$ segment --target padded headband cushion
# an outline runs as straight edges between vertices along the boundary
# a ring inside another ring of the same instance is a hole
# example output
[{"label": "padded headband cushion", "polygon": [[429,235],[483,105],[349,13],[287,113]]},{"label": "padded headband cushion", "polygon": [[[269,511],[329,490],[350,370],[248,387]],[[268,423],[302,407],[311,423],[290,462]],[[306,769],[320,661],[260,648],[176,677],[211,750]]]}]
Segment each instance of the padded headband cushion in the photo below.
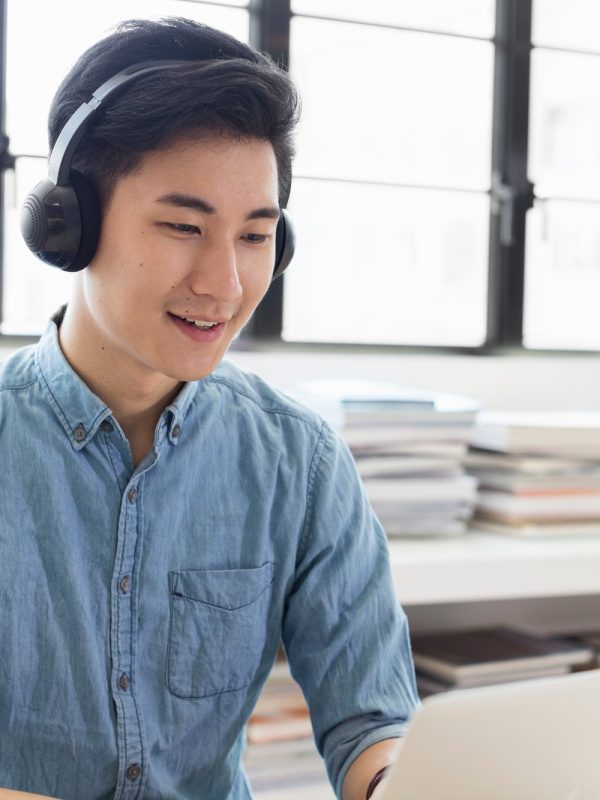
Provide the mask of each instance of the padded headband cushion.
[{"label": "padded headband cushion", "polygon": [[94,187],[88,178],[77,170],[71,169],[70,174],[70,182],[77,196],[81,217],[81,237],[78,249],[67,271],[74,272],[85,268],[91,261],[96,251],[100,233],[100,209],[97,194]]}]

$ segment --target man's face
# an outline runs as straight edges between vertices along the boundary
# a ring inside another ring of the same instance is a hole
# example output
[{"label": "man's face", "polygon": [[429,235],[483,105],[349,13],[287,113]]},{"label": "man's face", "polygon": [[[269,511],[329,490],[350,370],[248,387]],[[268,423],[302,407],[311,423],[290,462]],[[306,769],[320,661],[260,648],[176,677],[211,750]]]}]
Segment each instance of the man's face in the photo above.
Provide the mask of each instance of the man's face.
[{"label": "man's face", "polygon": [[[271,143],[256,139],[234,140],[217,135],[173,144],[170,148],[147,154],[137,170],[118,181],[104,215],[99,246],[95,258],[82,274],[84,298],[92,334],[133,377],[161,373],[178,381],[202,378],[216,367],[236,333],[243,327],[268,288],[274,265],[275,238],[278,210],[277,164]],[[181,318],[216,326],[197,325]]]}]

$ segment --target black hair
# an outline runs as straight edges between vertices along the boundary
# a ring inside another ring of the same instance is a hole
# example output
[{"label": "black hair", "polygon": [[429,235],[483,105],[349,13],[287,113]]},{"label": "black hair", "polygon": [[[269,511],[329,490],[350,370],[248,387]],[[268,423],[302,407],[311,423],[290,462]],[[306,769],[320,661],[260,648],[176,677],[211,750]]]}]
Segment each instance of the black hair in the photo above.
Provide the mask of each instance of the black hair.
[{"label": "black hair", "polygon": [[61,83],[52,102],[48,121],[49,141],[51,150],[61,130],[77,108],[104,82],[127,66],[152,60],[180,60],[188,62],[138,77],[119,95],[108,100],[106,108],[98,111],[75,153],[71,166],[86,175],[95,187],[102,207],[106,205],[117,179],[135,170],[146,153],[168,146],[178,139],[206,134],[220,134],[237,138],[252,137],[271,141],[277,161],[280,205],[286,205],[291,185],[291,165],[294,152],[292,134],[299,115],[299,98],[286,72],[275,65],[271,58],[228,35],[203,24],[179,17],[168,17],[156,21],[137,19],[122,22],[111,33],[84,52]]}]

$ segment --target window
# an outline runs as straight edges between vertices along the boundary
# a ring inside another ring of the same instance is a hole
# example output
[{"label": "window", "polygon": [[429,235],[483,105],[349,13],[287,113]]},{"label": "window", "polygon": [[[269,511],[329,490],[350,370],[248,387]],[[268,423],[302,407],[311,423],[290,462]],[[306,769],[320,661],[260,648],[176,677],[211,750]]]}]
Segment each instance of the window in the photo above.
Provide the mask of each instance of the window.
[{"label": "window", "polygon": [[580,0],[566,4],[557,0],[538,0],[534,3],[531,89],[530,175],[535,187],[536,203],[528,215],[525,297],[524,341],[527,347],[566,349],[600,349],[600,327],[598,323],[598,300],[600,289],[600,8],[596,0]]},{"label": "window", "polygon": [[4,171],[3,249],[0,270],[1,334],[39,334],[52,310],[68,296],[71,277],[40,264],[24,247],[18,229],[18,212],[25,194],[46,172],[45,122],[51,94],[77,54],[121,18],[178,14],[204,21],[268,51],[290,69],[303,97],[303,118],[298,131],[298,150],[290,206],[299,241],[293,267],[272,288],[242,336],[272,341],[391,346],[424,346],[481,351],[504,347],[600,350],[600,327],[596,323],[596,300],[600,284],[600,8],[596,0],[426,0],[267,0],[106,0],[91,9],[76,0],[0,0],[7,9],[5,123],[17,169]]},{"label": "window", "polygon": [[[489,202],[494,48],[488,38],[493,30],[493,3],[476,0],[452,4],[453,12],[437,1],[418,4],[393,0],[365,4],[293,0],[290,40],[290,70],[303,98],[303,118],[299,130],[297,159],[290,208],[297,227],[298,248],[293,269],[286,275],[282,338],[289,340],[387,344],[482,345],[486,334]],[[461,31],[461,37],[398,27],[431,25],[437,30]],[[318,11],[322,15],[337,12],[360,23],[304,16]]]}]

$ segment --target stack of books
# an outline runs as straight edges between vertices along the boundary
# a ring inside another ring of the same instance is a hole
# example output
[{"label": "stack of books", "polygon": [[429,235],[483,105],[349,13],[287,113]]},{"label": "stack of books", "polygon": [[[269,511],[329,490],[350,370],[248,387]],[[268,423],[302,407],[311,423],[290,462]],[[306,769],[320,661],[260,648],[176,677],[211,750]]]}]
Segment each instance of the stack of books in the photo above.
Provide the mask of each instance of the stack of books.
[{"label": "stack of books", "polygon": [[420,635],[412,636],[413,657],[417,673],[418,688],[421,697],[441,691],[510,682],[569,673],[575,668],[583,666],[591,668],[595,664],[593,649],[586,644],[567,640],[561,637],[544,637],[510,627],[498,627],[470,631]]},{"label": "stack of books", "polygon": [[514,536],[531,536],[600,534],[600,414],[583,412],[533,413],[480,412],[471,439],[471,447],[466,460],[467,471],[479,481],[479,489],[474,527]]},{"label": "stack of books", "polygon": [[374,509],[389,536],[456,535],[466,531],[477,498],[477,480],[465,472],[464,462],[475,419],[481,404],[469,398],[405,388],[391,382],[352,380],[317,380],[302,384],[301,399],[328,415],[350,447]]},{"label": "stack of books", "polygon": [[307,704],[298,685],[291,676],[285,657],[280,653],[248,722],[247,729],[247,741],[252,744],[266,744],[312,738],[312,728]]},{"label": "stack of books", "polygon": [[590,630],[580,631],[576,633],[572,632],[562,634],[562,637],[567,641],[590,648],[593,653],[593,666],[600,669],[600,629]]}]

